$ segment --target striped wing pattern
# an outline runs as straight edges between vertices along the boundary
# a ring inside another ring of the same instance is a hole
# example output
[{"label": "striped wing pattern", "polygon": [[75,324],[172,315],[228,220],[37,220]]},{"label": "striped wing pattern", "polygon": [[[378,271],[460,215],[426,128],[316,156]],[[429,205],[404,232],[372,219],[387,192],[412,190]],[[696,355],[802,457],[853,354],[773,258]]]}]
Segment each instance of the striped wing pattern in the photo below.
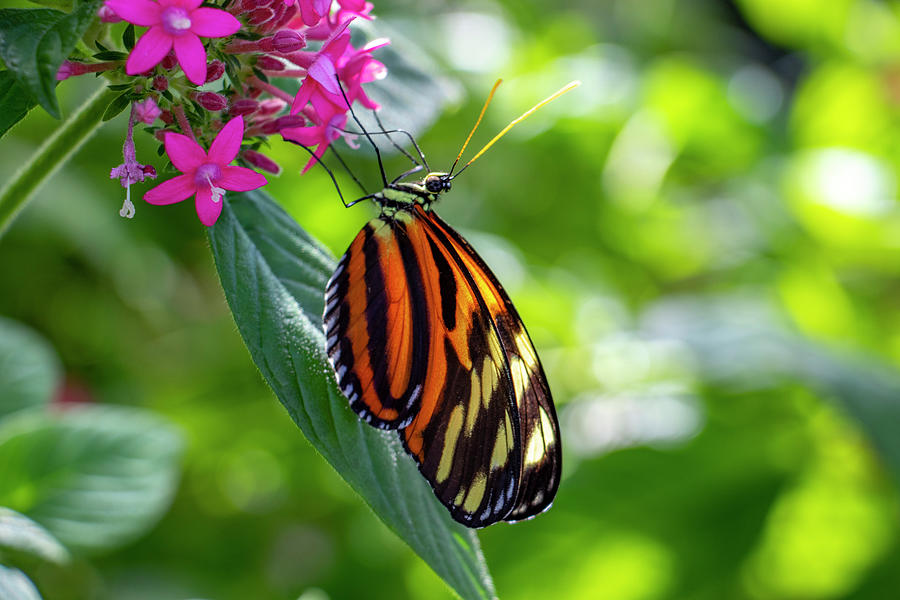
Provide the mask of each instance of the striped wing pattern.
[{"label": "striped wing pattern", "polygon": [[549,507],[558,486],[561,462],[558,424],[546,379],[528,334],[499,282],[468,243],[434,213],[417,204],[408,209],[374,219],[363,228],[347,250],[327,286],[324,321],[328,353],[340,387],[356,414],[376,427],[399,430],[402,443],[453,518],[470,527],[482,527],[501,520],[515,521],[533,516]]}]

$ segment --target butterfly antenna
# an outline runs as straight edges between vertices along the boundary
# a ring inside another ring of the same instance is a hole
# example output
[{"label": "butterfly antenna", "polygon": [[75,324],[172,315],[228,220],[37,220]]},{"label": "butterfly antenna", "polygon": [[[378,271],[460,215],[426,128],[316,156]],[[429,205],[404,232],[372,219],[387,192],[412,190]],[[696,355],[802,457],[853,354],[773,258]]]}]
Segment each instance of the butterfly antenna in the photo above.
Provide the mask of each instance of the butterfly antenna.
[{"label": "butterfly antenna", "polygon": [[379,131],[377,133],[384,135],[393,147],[411,161],[415,165],[419,162],[408,152],[397,143],[389,134],[393,132],[386,131],[384,126],[381,121],[377,112],[377,110],[373,109],[372,114],[376,122],[379,127]]},{"label": "butterfly antenna", "polygon": [[[512,121],[493,138],[451,178],[456,177],[488,150],[494,144],[514,126],[548,103],[580,85],[582,83],[576,80],[571,82],[550,96],[541,101],[524,113]],[[493,96],[493,89],[490,95]],[[489,95],[488,103],[491,99]],[[484,108],[481,113],[484,114]],[[481,117],[478,118],[480,123]],[[496,83],[494,89],[496,89]]]},{"label": "butterfly antenna", "polygon": [[467,146],[481,122],[484,115],[497,89],[502,82],[502,79],[497,79],[492,88],[485,102],[477,120],[467,137],[452,166],[449,172],[452,179],[452,174]]},{"label": "butterfly antenna", "polygon": [[312,149],[302,144],[300,144],[291,140],[285,139],[285,140],[302,148],[308,152],[326,172],[329,176],[334,184],[342,204],[346,207],[352,206],[355,202],[348,204],[344,198],[338,183],[332,171],[315,153]]},{"label": "butterfly antenna", "polygon": [[386,130],[384,127],[376,110],[373,109],[373,115],[383,134],[386,135],[391,142],[395,147],[415,164],[420,164],[411,155],[393,141],[389,134],[392,133],[397,133],[405,135],[415,149],[421,160],[421,164],[425,166],[423,167],[429,171],[431,171],[423,152],[410,132],[400,129]]},{"label": "butterfly antenna", "polygon": [[341,156],[337,151],[333,145],[329,145],[328,149],[333,153],[344,169],[349,175],[361,190],[362,190],[363,194],[367,194],[367,191],[359,179],[354,174]]},{"label": "butterfly antenna", "polygon": [[339,77],[336,73],[335,79],[340,90],[343,98],[353,119],[373,148],[377,159],[384,187],[388,187],[388,183],[381,156],[378,146],[374,142],[368,132],[364,127],[356,115],[340,81]]}]

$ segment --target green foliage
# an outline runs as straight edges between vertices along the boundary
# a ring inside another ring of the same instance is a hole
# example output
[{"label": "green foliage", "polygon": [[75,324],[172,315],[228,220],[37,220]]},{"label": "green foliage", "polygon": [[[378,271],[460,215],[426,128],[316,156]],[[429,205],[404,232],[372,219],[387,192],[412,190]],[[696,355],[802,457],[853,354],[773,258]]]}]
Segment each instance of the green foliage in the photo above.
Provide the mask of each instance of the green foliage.
[{"label": "green foliage", "polygon": [[170,502],[177,479],[180,442],[178,434],[162,420],[137,409],[99,405],[68,409],[60,414],[42,412],[22,414],[3,420],[0,435],[0,504],[22,512],[45,526],[68,547],[88,552],[117,547],[132,540],[160,517]]},{"label": "green foliage", "polygon": [[[426,67],[431,80],[391,79],[404,65],[370,87],[385,107],[385,126],[410,126],[444,102],[441,119],[417,139],[435,168],[449,167],[496,77],[505,78],[472,143],[472,151],[532,103],[576,77],[585,85],[530,117],[460,177],[437,211],[469,238],[502,280],[528,327],[547,371],[563,426],[564,477],[555,506],[533,521],[479,530],[478,539],[499,597],[640,600],[885,600],[900,590],[900,533],[897,490],[900,321],[898,317],[900,137],[900,21],[896,2],[773,0],[550,3],[538,0],[459,4],[377,0],[371,36],[396,37],[399,59]],[[421,481],[400,492],[380,465],[369,478],[352,464],[372,449],[395,452],[393,439],[354,422],[331,384],[318,346],[320,289],[332,263],[372,213],[364,203],[345,211],[329,178],[318,169],[298,175],[308,157],[287,143],[260,148],[285,168],[265,189],[293,220],[256,198],[227,194],[224,219],[210,237],[222,270],[249,267],[219,251],[225,232],[260,261],[259,279],[232,277],[224,297],[191,203],[159,208],[138,201],[135,220],[117,217],[124,192],[108,173],[120,161],[125,124],[120,114],[52,179],[0,243],[0,312],[51,339],[59,354],[56,396],[84,398],[90,406],[131,405],[175,421],[191,441],[172,507],[146,536],[87,561],[76,551],[64,566],[1,548],[5,576],[30,577],[46,598],[77,598],[101,582],[105,596],[122,600],[203,598],[277,600],[320,597],[419,600],[450,597],[454,592],[380,519],[378,490],[389,490],[388,504],[427,497]],[[281,290],[264,309],[291,315],[275,335],[240,341],[254,315],[241,309],[237,328],[226,303],[262,280]],[[42,111],[33,111],[2,139],[1,181],[58,126]],[[380,180],[369,150],[351,151],[340,139],[335,146],[371,192]],[[98,83],[88,76],[59,85],[61,107],[77,107]],[[298,433],[255,368],[246,348],[273,361],[262,370],[313,441]],[[137,131],[138,159],[150,161],[159,142]],[[313,341],[284,348],[279,333],[305,330]],[[30,407],[5,418],[16,422],[48,401],[25,392]],[[336,162],[330,162],[347,197],[358,193]],[[395,154],[388,158],[388,175],[404,172],[409,161]],[[254,210],[275,212],[268,226],[247,224]],[[14,357],[49,375],[23,347]],[[283,389],[320,390],[311,400]],[[110,48],[125,32],[120,24],[110,32]],[[24,390],[50,389],[51,383],[32,381]],[[299,364],[315,371],[298,381]],[[151,186],[132,186],[133,200]]]},{"label": "green foliage", "polygon": [[7,598],[14,600],[41,600],[41,596],[30,580],[22,572],[17,569],[8,568],[0,565],[0,597]]},{"label": "green foliage", "polygon": [[9,319],[0,318],[0,389],[3,393],[0,399],[0,421],[8,415],[25,408],[42,406],[48,402],[60,379],[60,366],[56,355],[46,342],[32,331]]},{"label": "green foliage", "polygon": [[310,442],[392,530],[412,547],[464,599],[493,597],[492,585],[474,532],[453,521],[403,450],[395,433],[379,431],[361,422],[349,408],[332,375],[324,347],[325,340],[321,327],[324,287],[335,265],[328,252],[302,229],[263,192],[249,192],[233,198],[210,233],[211,245],[225,294],[245,343],[270,386]]},{"label": "green foliage", "polygon": [[27,554],[45,561],[58,564],[66,562],[70,558],[69,551],[49,532],[39,524],[21,514],[5,508],[0,508],[0,550],[6,553],[10,552]]},{"label": "green foliage", "polygon": [[19,82],[45,110],[55,117],[60,119],[60,112],[55,93],[57,71],[62,62],[72,51],[79,39],[94,19],[102,0],[81,0],[71,13],[48,9],[0,9],[0,54],[6,66],[16,77]]},{"label": "green foliage", "polygon": [[26,115],[36,104],[32,97],[9,70],[1,70],[0,75],[0,138],[8,132],[10,128],[26,116]]},{"label": "green foliage", "polygon": [[[136,539],[158,520],[171,501],[179,470],[181,439],[177,431],[161,419],[137,408],[83,405],[65,408],[48,406],[60,382],[58,357],[45,341],[33,331],[13,321],[0,318],[0,564],[15,565],[45,576],[53,572],[56,579],[67,576],[72,550],[80,554],[107,551]],[[38,598],[30,580],[19,570],[0,566],[0,598]],[[85,592],[76,585],[66,593],[75,598]]]}]

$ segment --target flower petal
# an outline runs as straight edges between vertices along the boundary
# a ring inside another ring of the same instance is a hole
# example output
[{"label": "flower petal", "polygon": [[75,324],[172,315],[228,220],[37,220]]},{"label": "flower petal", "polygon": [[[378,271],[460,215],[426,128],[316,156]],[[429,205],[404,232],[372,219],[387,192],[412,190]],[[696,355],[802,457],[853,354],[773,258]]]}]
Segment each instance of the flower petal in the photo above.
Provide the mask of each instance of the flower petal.
[{"label": "flower petal", "polygon": [[200,145],[188,136],[170,132],[165,134],[164,140],[166,153],[173,165],[181,171],[186,174],[192,175],[194,170],[202,164],[208,161],[206,153]]},{"label": "flower petal", "polygon": [[299,88],[291,105],[290,114],[294,115],[300,112],[306,105],[309,101],[316,85],[315,80],[307,74]]},{"label": "flower petal", "polygon": [[207,66],[206,62],[207,58],[205,49],[201,41],[197,35],[192,33],[184,33],[174,39],[174,46],[176,57],[184,72],[188,79],[193,83],[197,85],[203,85],[206,80]]},{"label": "flower petal", "polygon": [[109,8],[124,20],[139,26],[151,26],[160,23],[160,19],[161,5],[150,0],[107,0],[105,4]]},{"label": "flower petal", "polygon": [[318,163],[321,162],[321,158],[324,154],[328,147],[328,143],[320,144],[302,170],[301,175],[306,173],[314,166]]},{"label": "flower petal", "polygon": [[180,202],[198,192],[192,176],[186,175],[179,175],[154,187],[146,192],[143,197],[146,202],[156,205],[166,205]]},{"label": "flower petal", "polygon": [[190,31],[199,36],[211,38],[226,37],[235,33],[240,29],[241,24],[236,18],[226,11],[217,9],[216,8],[199,8],[190,13],[190,18],[191,24]]},{"label": "flower petal", "polygon": [[163,59],[172,47],[172,37],[167,34],[161,26],[154,26],[142,35],[132,50],[126,63],[126,74],[135,75],[143,73],[153,68]]},{"label": "flower petal", "polygon": [[222,211],[224,198],[221,198],[215,203],[212,198],[212,190],[208,187],[204,186],[197,190],[195,201],[196,211],[199,218],[202,223],[207,226],[214,225]]},{"label": "flower petal", "polygon": [[232,119],[222,128],[213,141],[210,147],[208,155],[208,161],[222,166],[227,165],[233,161],[239,152],[243,140],[244,130],[244,125],[243,118],[239,116]]},{"label": "flower petal", "polygon": [[319,126],[308,126],[306,127],[299,127],[282,129],[280,133],[285,140],[306,146],[315,146],[323,140],[323,127]]},{"label": "flower petal", "polygon": [[259,188],[267,184],[268,182],[265,176],[251,169],[245,167],[231,166],[226,166],[222,168],[222,174],[216,183],[222,188],[233,191],[247,191]]},{"label": "flower petal", "polygon": [[175,6],[184,9],[188,11],[195,9],[202,4],[202,0],[159,0],[160,5],[164,7]]},{"label": "flower petal", "polygon": [[331,59],[326,55],[320,54],[307,70],[308,77],[311,77],[323,87],[326,91],[339,97],[341,92],[337,82],[337,74],[335,66]]}]

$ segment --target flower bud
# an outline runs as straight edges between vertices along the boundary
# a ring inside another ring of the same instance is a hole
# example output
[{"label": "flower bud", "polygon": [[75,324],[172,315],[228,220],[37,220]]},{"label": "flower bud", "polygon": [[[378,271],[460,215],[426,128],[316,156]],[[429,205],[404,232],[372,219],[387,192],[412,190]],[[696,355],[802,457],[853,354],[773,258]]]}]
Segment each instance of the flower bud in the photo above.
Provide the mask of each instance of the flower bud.
[{"label": "flower bud", "polygon": [[296,31],[290,30],[281,30],[276,33],[272,39],[273,50],[280,53],[289,53],[298,51],[305,47],[306,43],[302,35]]},{"label": "flower bud", "polygon": [[206,83],[212,82],[217,80],[221,78],[225,72],[225,68],[224,63],[218,60],[214,60],[209,63],[207,68]]},{"label": "flower bud", "polygon": [[216,112],[224,110],[228,106],[228,102],[225,96],[212,92],[199,92],[194,95],[194,100],[205,109],[211,112]]},{"label": "flower bud", "polygon": [[165,124],[170,125],[174,122],[174,116],[171,111],[167,110],[163,110],[160,115],[160,118]]},{"label": "flower bud", "polygon": [[178,63],[177,59],[173,51],[170,51],[162,60],[160,64],[164,69],[169,70],[173,69]]},{"label": "flower bud", "polygon": [[257,126],[260,132],[264,135],[271,135],[277,133],[280,129],[277,124],[277,120],[271,119],[272,120],[267,120],[260,123],[259,122]]},{"label": "flower bud", "polygon": [[140,121],[146,124],[150,125],[160,116],[162,112],[152,97],[148,97],[142,102],[138,102],[134,104],[135,112],[135,117]]},{"label": "flower bud", "polygon": [[162,75],[158,75],[153,79],[152,86],[153,88],[161,92],[168,90],[169,84],[168,79]]},{"label": "flower bud", "polygon": [[284,63],[276,58],[266,55],[261,55],[257,57],[257,67],[265,71],[281,71],[285,69]]},{"label": "flower bud", "polygon": [[79,73],[76,73],[78,63],[73,62],[68,60],[64,60],[57,71],[56,78],[57,81],[62,81]]},{"label": "flower bud", "polygon": [[259,102],[258,109],[259,116],[268,116],[276,114],[285,108],[286,102],[278,98],[269,98]]},{"label": "flower bud", "polygon": [[145,176],[154,179],[157,177],[157,172],[155,168],[151,165],[142,165],[142,171]]},{"label": "flower bud", "polygon": [[293,115],[287,115],[277,118],[275,121],[276,130],[279,131],[285,128],[301,127],[305,125],[306,119],[302,116],[298,114]]},{"label": "flower bud", "polygon": [[257,8],[251,12],[248,18],[248,23],[251,25],[258,26],[272,19],[274,15],[274,11],[270,8]]},{"label": "flower bud", "polygon": [[248,163],[259,169],[275,174],[280,174],[281,170],[280,166],[272,159],[254,150],[246,150],[241,155]]},{"label": "flower bud", "polygon": [[296,4],[292,4],[286,7],[281,17],[272,21],[270,29],[274,31],[286,26],[291,22],[298,12],[298,8]]},{"label": "flower bud", "polygon": [[104,5],[99,8],[97,13],[99,17],[101,22],[106,23],[114,23],[122,21],[122,18],[117,15],[112,9],[105,5]]},{"label": "flower bud", "polygon": [[234,116],[240,116],[252,114],[258,110],[260,106],[259,102],[253,99],[247,98],[239,98],[231,103],[229,110],[229,113]]},{"label": "flower bud", "polygon": [[275,30],[280,22],[286,10],[286,5],[282,2],[276,4],[272,7],[273,15],[258,29],[262,32],[270,32]]}]

